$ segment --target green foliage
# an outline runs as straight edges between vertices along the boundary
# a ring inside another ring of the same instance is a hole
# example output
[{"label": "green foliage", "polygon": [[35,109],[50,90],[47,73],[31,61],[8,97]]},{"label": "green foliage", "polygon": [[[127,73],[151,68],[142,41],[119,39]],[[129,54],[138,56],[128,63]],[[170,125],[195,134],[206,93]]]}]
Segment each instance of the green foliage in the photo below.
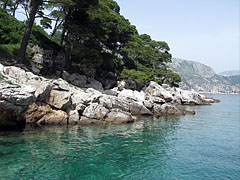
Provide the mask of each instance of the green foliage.
[{"label": "green foliage", "polygon": [[32,34],[29,41],[29,44],[34,45],[38,45],[42,48],[48,50],[52,50],[58,52],[62,51],[63,49],[63,48],[59,46],[56,42],[52,41],[44,30],[39,26],[34,25],[32,29]]},{"label": "green foliage", "polygon": [[[50,15],[41,19],[41,24],[43,28],[51,28],[52,22],[56,22],[55,23],[51,38],[40,26],[33,25],[32,32],[29,42],[29,46],[37,45],[47,50],[53,50],[57,52],[65,50],[67,57],[72,58],[67,61],[73,61],[77,64],[82,64],[102,70],[116,72],[124,79],[132,78],[139,82],[147,82],[152,80],[161,84],[166,83],[175,86],[181,81],[181,77],[167,68],[165,64],[171,61],[170,49],[167,43],[163,41],[158,41],[152,40],[150,36],[146,34],[139,35],[135,26],[131,25],[128,19],[120,15],[120,6],[113,0],[50,0],[43,3],[38,13],[44,14],[43,8],[46,8],[51,11]],[[0,8],[0,55],[12,58],[15,57],[20,44],[26,27],[25,23],[20,22]],[[78,72],[78,68],[72,67],[70,70]],[[59,46],[61,40],[64,40],[63,47]]]},{"label": "green foliage", "polygon": [[152,80],[152,79],[151,75],[146,73],[142,71],[138,71],[134,69],[126,69],[124,68],[121,73],[121,77],[124,79],[133,79],[137,81],[138,82],[144,82]]},{"label": "green foliage", "polygon": [[17,56],[17,53],[20,46],[20,44],[0,44],[0,58],[13,59]]},{"label": "green foliage", "polygon": [[0,79],[4,79],[4,75],[0,73]]},{"label": "green foliage", "polygon": [[[25,30],[26,25],[22,22],[19,21],[5,12],[4,10],[0,9],[0,57],[4,58],[8,58],[11,59],[16,57],[19,48],[22,40],[23,34]],[[34,25],[32,30],[32,34],[29,41],[29,45],[33,46],[34,45],[38,45],[44,49],[51,50],[58,52],[62,49],[58,44],[49,39],[47,33],[39,26]]]},{"label": "green foliage", "polygon": [[25,28],[25,27],[24,23],[19,22],[18,20],[11,16],[7,14],[4,10],[0,9],[0,44],[17,44],[21,42],[22,38]]},{"label": "green foliage", "polygon": [[168,84],[172,86],[177,86],[177,84],[181,82],[181,77],[176,73],[165,67],[163,68],[158,69],[155,73],[155,78],[156,78],[158,83],[162,84],[165,83],[163,84]]}]

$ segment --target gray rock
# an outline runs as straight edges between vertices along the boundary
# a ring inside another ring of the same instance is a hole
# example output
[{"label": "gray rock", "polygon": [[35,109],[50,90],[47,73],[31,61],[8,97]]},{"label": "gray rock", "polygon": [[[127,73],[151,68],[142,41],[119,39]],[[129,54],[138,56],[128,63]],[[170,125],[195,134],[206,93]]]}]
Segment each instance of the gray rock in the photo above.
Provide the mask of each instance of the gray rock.
[{"label": "gray rock", "polygon": [[127,123],[132,122],[134,121],[130,113],[124,112],[118,110],[114,110],[114,109],[107,115],[107,119],[106,117],[105,122],[112,123],[117,123],[115,124],[122,123]]},{"label": "gray rock", "polygon": [[77,124],[80,119],[79,114],[77,110],[69,110],[68,115],[68,124],[73,124],[71,125]]},{"label": "gray rock", "polygon": [[103,91],[104,90],[101,83],[98,81],[92,78],[87,78],[87,82],[84,87],[87,88],[92,88],[99,91]]},{"label": "gray rock", "polygon": [[71,75],[72,74],[70,74],[66,71],[62,71],[61,77],[65,80],[67,81]]},{"label": "gray rock", "polygon": [[152,115],[152,113],[141,103],[137,102],[134,102],[130,103],[130,111],[132,115]]},{"label": "gray rock", "polygon": [[42,125],[52,125],[63,124],[67,124],[67,120],[68,118],[67,113],[61,110],[52,110],[51,112],[45,115],[38,121],[37,120],[37,124]]},{"label": "gray rock", "polygon": [[92,119],[103,120],[108,113],[109,111],[108,109],[96,103],[93,103],[91,104],[87,107],[85,109],[82,115],[88,118]]},{"label": "gray rock", "polygon": [[182,115],[185,113],[181,111],[182,110],[173,105],[169,104],[164,104],[162,105],[154,105],[154,114],[157,115]]},{"label": "gray rock", "polygon": [[78,121],[79,126],[80,125],[91,124],[104,124],[105,122],[106,121],[101,121],[96,119],[92,119],[84,116],[81,116],[80,121]]},{"label": "gray rock", "polygon": [[117,81],[112,79],[104,79],[102,80],[101,81],[101,82],[105,90],[108,90],[113,88],[117,86]]},{"label": "gray rock", "polygon": [[118,92],[113,90],[106,90],[102,92],[104,93],[103,94],[109,95],[112,96],[117,96],[118,94]]},{"label": "gray rock", "polygon": [[153,81],[151,81],[149,86],[147,88],[145,92],[148,94],[153,95],[151,96],[159,97],[163,99],[167,102],[171,102],[173,99],[173,98],[172,94],[160,86],[160,85]]},{"label": "gray rock", "polygon": [[140,101],[144,101],[145,99],[145,93],[141,91],[142,92],[135,91],[128,89],[123,89],[118,95],[119,98],[126,99],[126,98],[131,100]]},{"label": "gray rock", "polygon": [[39,100],[48,104],[58,109],[66,110],[68,107],[72,105],[71,98],[71,93],[67,91],[63,91],[59,90],[58,89],[56,85],[54,86],[49,86],[41,95],[39,99]]},{"label": "gray rock", "polygon": [[86,86],[87,81],[87,77],[83,75],[80,75],[76,73],[75,74],[71,74],[69,78],[67,80],[68,82],[76,86],[81,87],[82,87],[82,88]]}]

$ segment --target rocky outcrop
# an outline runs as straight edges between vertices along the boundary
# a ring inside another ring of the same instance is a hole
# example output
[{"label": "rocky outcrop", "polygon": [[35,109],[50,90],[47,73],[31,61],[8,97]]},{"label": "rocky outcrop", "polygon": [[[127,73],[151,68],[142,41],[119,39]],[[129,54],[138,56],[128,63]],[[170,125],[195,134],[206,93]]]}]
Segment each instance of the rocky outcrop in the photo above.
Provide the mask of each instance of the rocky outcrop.
[{"label": "rocky outcrop", "polygon": [[[62,79],[47,79],[43,77],[35,75],[30,72],[26,72],[19,68],[10,66],[6,67],[0,65],[0,117],[0,127],[14,126],[23,123],[36,124],[40,125],[53,124],[73,125],[78,124],[87,124],[96,123],[100,124],[107,123],[126,123],[133,122],[140,115],[175,115],[194,114],[194,112],[188,111],[181,106],[186,105],[194,105],[209,104],[215,101],[195,92],[187,91],[177,88],[172,88],[166,85],[161,86],[151,81],[145,92],[116,87],[112,89],[104,91],[101,85],[95,80],[91,78],[86,78],[77,74],[70,75],[65,73],[68,82]],[[92,85],[89,87],[86,86],[88,80]]]}]

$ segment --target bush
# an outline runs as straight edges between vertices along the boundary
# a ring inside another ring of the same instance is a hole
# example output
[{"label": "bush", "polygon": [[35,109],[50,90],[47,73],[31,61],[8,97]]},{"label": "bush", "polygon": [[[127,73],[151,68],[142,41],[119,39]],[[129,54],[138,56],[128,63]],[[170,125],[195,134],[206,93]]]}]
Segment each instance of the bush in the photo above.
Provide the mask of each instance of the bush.
[{"label": "bush", "polygon": [[22,23],[13,17],[8,14],[4,10],[0,9],[0,44],[17,44],[21,42],[22,38],[25,29],[25,25],[26,24]]},{"label": "bush", "polygon": [[123,69],[120,75],[123,79],[133,79],[138,82],[144,82],[152,80],[151,75],[148,74],[142,71],[138,71],[134,69]]},{"label": "bush", "polygon": [[[22,40],[26,26],[23,22],[17,20],[17,19],[10,15],[2,9],[0,9],[0,45],[4,45],[2,44],[9,45],[16,45],[20,47],[18,44],[20,44]],[[42,48],[48,50],[53,50],[57,52],[59,52],[63,48],[53,41],[49,39],[48,35],[40,26],[34,25],[32,29],[32,33],[29,40],[29,44],[32,45],[38,45]]]},{"label": "bush", "polygon": [[20,44],[1,44],[0,47],[0,58],[4,58],[11,59],[15,58],[17,55],[19,47],[20,49]]}]

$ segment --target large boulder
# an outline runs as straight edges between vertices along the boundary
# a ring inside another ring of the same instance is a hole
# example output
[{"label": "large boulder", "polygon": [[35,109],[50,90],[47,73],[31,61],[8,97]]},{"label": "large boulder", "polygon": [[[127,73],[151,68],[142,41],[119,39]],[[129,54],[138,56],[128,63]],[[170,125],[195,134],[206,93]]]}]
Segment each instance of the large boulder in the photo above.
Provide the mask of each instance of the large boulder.
[{"label": "large boulder", "polygon": [[44,92],[43,92],[39,98],[39,101],[44,102],[58,109],[66,110],[72,104],[71,99],[71,92],[62,90],[59,89],[58,86],[54,85],[55,86],[48,86]]},{"label": "large boulder", "polygon": [[18,67],[12,66],[7,66],[9,67],[5,67],[4,70],[4,74],[8,76],[13,78],[20,84],[26,83],[28,79],[27,78],[26,72],[22,69]]},{"label": "large boulder", "polygon": [[136,115],[152,115],[152,112],[148,109],[141,103],[137,102],[134,102],[130,103],[130,110],[131,114]]},{"label": "large boulder", "polygon": [[48,106],[46,103],[42,103],[38,102],[39,103],[34,103],[29,106],[28,109],[25,114],[26,123],[30,124],[34,124],[38,122],[41,118],[47,114],[48,114],[53,111],[52,110],[52,109],[49,104]]},{"label": "large boulder", "polygon": [[67,123],[68,118],[67,113],[61,110],[53,110],[50,105],[43,103],[37,102],[39,103],[34,103],[31,105],[29,107],[26,113],[25,114],[26,123],[31,124],[37,124],[41,125],[52,124],[67,124],[68,122]]},{"label": "large boulder", "polygon": [[185,113],[181,111],[181,109],[176,107],[176,106],[169,104],[165,104],[161,105],[154,105],[154,114],[157,115],[181,115]]},{"label": "large boulder", "polygon": [[69,110],[68,113],[68,124],[69,124],[73,125],[78,123],[80,118],[79,115],[79,114],[78,110]]},{"label": "large boulder", "polygon": [[92,78],[87,78],[87,82],[85,86],[83,87],[88,88],[92,88],[99,91],[103,91],[104,90],[102,85],[103,84],[98,81]]},{"label": "large boulder", "polygon": [[80,120],[78,122],[79,125],[92,124],[102,124],[107,123],[105,121],[101,120],[94,119],[83,116],[81,116]]},{"label": "large boulder", "polygon": [[[13,77],[8,76],[2,71],[1,72],[0,83],[0,129],[4,129],[8,127],[17,126],[21,124],[25,125],[24,115],[23,115],[29,105],[36,101],[36,97],[34,94],[35,90],[33,87],[26,85],[22,85],[18,84],[17,80],[12,76]],[[3,70],[5,68],[1,68],[1,70]],[[8,69],[12,70],[12,67]]]},{"label": "large boulder", "polygon": [[143,91],[139,92],[140,91],[135,91],[128,89],[123,89],[123,90],[119,92],[118,97],[123,99],[127,99],[125,98],[132,100],[143,102],[145,99],[145,93]]},{"label": "large boulder", "polygon": [[59,125],[57,124],[67,125],[68,121],[67,123],[68,118],[67,113],[61,110],[52,110],[51,112],[43,116],[37,123],[37,124],[42,125]]},{"label": "large boulder", "polygon": [[173,93],[174,93],[174,100],[177,102],[179,102],[184,105],[200,105],[213,103],[213,101],[209,99],[209,101],[205,96],[198,94],[200,93],[197,93],[193,91],[188,91],[177,88]]},{"label": "large boulder", "polygon": [[83,105],[81,104],[88,105],[92,103],[97,101],[102,94],[102,93],[94,89],[90,88],[88,88],[88,89],[84,91],[82,90],[78,90],[73,93],[72,98],[72,104],[76,104],[74,105],[82,107],[81,106]]},{"label": "large boulder", "polygon": [[111,109],[113,110],[109,113],[108,114],[105,120],[105,122],[117,124],[122,123],[126,123],[133,122],[134,120],[130,113],[121,111],[117,109]]},{"label": "large boulder", "polygon": [[0,100],[0,130],[6,130],[8,128],[15,127],[20,125],[24,125],[25,123],[24,117],[23,116],[24,108],[23,108],[20,106],[16,106],[13,104],[3,100]]},{"label": "large boulder", "polygon": [[109,109],[119,109],[123,111],[129,112],[130,110],[130,103],[131,101],[127,99],[123,99],[118,97],[106,95],[105,94],[101,95],[98,99],[99,104],[100,104],[105,107]]},{"label": "large boulder", "polygon": [[107,114],[108,114],[109,110],[101,105],[100,105],[96,103],[93,103],[91,104],[87,107],[85,109],[82,115],[88,118],[100,120],[103,120]]},{"label": "large boulder", "polygon": [[117,86],[117,81],[114,79],[102,79],[101,81],[102,85],[105,90],[109,90]]},{"label": "large boulder", "polygon": [[83,87],[81,88],[85,87],[85,86],[87,82],[87,77],[83,75],[80,75],[76,73],[73,73],[75,74],[71,74],[68,78],[67,81],[72,84],[79,87]]},{"label": "large boulder", "polygon": [[173,99],[173,97],[171,93],[163,88],[157,83],[153,81],[151,81],[145,92],[150,95],[157,97],[159,97],[163,99],[167,102],[171,102]]}]

